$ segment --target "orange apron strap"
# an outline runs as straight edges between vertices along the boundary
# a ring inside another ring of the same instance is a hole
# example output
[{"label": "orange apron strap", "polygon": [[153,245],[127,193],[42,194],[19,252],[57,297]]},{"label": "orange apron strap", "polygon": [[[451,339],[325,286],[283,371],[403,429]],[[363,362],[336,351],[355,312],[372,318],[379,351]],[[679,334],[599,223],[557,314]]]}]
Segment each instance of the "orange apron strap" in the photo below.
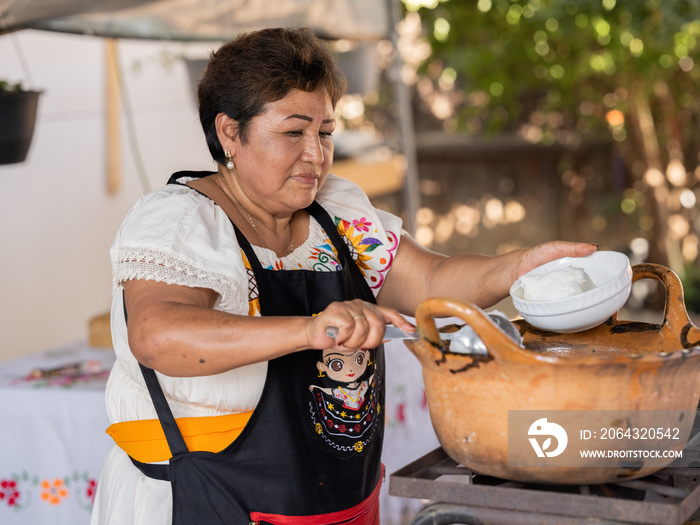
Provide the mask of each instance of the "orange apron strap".
[{"label": "orange apron strap", "polygon": [[[240,413],[218,416],[177,418],[176,422],[190,451],[200,451],[219,452],[224,449],[239,436],[253,412]],[[135,460],[146,463],[166,461],[172,456],[161,425],[159,419],[150,419],[121,422],[113,424],[107,429],[107,433],[113,438],[117,445]]]}]

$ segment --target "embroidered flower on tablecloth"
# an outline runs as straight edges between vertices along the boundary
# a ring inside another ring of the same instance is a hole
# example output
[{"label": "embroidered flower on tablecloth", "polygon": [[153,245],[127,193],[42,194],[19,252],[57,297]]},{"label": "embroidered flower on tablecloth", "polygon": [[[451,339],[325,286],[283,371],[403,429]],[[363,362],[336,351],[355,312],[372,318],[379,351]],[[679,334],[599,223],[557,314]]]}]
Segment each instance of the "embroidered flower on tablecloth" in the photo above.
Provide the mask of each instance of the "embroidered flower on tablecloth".
[{"label": "embroidered flower on tablecloth", "polygon": [[67,373],[64,375],[59,375],[52,377],[43,377],[33,372],[24,377],[12,380],[11,385],[22,384],[30,384],[35,388],[63,388],[67,389],[75,387],[77,385],[93,383],[105,382],[109,376],[110,370],[101,370],[101,363],[97,365],[100,369],[77,373]]},{"label": "embroidered flower on tablecloth", "polygon": [[396,419],[398,423],[402,425],[406,423],[406,403],[404,402],[400,402],[396,407]]},{"label": "embroidered flower on tablecloth", "polygon": [[16,505],[20,495],[17,485],[15,481],[10,479],[3,479],[0,483],[0,502],[4,502],[11,507]]},{"label": "embroidered flower on tablecloth", "polygon": [[52,505],[57,505],[61,503],[63,499],[68,496],[68,491],[65,487],[64,481],[58,478],[57,478],[52,481],[47,480],[43,480],[41,484],[42,489],[41,498]]},{"label": "embroidered flower on tablecloth", "polygon": [[94,502],[96,494],[97,484],[97,480],[93,478],[94,479],[89,479],[85,492],[86,496],[91,504],[94,505]]},{"label": "embroidered flower on tablecloth", "polygon": [[60,511],[61,505],[70,499],[74,500],[80,508],[89,513],[92,512],[96,495],[97,479],[87,471],[81,472],[76,471],[63,477],[49,478],[25,471],[8,475],[3,474],[4,478],[0,478],[0,505],[5,504],[14,511],[22,511],[27,509],[37,502],[44,502],[51,505],[55,510]]}]

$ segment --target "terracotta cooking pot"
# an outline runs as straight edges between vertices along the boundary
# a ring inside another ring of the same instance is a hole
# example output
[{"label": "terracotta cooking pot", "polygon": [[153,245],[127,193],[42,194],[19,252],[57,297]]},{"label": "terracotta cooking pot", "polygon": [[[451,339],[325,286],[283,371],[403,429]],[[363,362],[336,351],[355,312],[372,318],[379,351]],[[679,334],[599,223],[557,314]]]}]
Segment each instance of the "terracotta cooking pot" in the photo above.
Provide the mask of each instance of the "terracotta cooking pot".
[{"label": "terracotta cooking pot", "polygon": [[[557,484],[592,484],[634,479],[648,475],[670,464],[674,459],[633,459],[607,460],[604,466],[579,460],[575,465],[553,466],[514,466],[509,459],[509,411],[568,411],[557,414],[590,414],[593,419],[586,423],[589,430],[599,432],[604,429],[660,427],[677,427],[680,439],[664,444],[681,451],[688,440],[700,394],[700,330],[691,323],[686,312],[680,280],[671,270],[659,265],[644,264],[633,267],[633,281],[643,278],[659,279],[666,287],[666,303],[662,325],[617,320],[617,313],[603,324],[583,332],[563,334],[538,330],[522,320],[515,321],[523,338],[523,348],[517,345],[479,309],[470,304],[442,298],[431,298],[421,303],[416,313],[419,338],[405,343],[421,363],[430,416],[437,436],[444,450],[452,459],[476,472],[510,480]],[[489,349],[487,356],[450,353],[447,341],[441,341],[433,317],[456,316],[466,321]],[[624,421],[610,416],[626,410]],[[613,440],[611,446],[625,446],[623,440]],[[660,446],[653,440],[647,440],[642,446]],[[533,450],[525,438],[523,451],[528,448],[532,457]],[[650,425],[649,414],[657,414]]]}]

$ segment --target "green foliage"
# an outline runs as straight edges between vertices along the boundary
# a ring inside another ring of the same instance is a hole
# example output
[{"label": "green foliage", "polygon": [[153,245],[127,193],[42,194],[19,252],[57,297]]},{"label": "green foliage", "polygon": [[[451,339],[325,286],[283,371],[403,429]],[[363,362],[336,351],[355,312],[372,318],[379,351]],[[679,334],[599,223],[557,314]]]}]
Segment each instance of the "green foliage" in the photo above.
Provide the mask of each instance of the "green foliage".
[{"label": "green foliage", "polygon": [[686,306],[689,311],[700,313],[700,267],[696,264],[689,263],[685,265],[685,270],[681,278],[683,286]]},{"label": "green foliage", "polygon": [[0,95],[23,92],[22,84],[21,82],[13,83],[4,80],[0,80]]},{"label": "green foliage", "polygon": [[637,83],[644,92],[651,92],[656,84],[662,83],[670,87],[683,106],[697,105],[694,94],[700,75],[700,65],[692,62],[700,50],[700,0],[663,1],[657,0],[491,0],[465,1],[451,0],[418,10],[433,51],[422,70],[423,75],[434,69],[428,66],[436,61],[457,71],[457,86],[467,93],[481,92],[488,95],[488,103],[481,107],[471,107],[457,115],[458,127],[473,131],[508,131],[527,121],[534,112],[558,113],[555,127],[569,127],[585,134],[607,130],[606,112],[613,107],[627,113],[625,88]]},{"label": "green foliage", "polygon": [[[598,236],[608,231],[619,244],[641,236],[650,243],[649,259],[682,274],[685,262],[697,261],[700,238],[700,217],[696,203],[700,201],[700,19],[700,0],[404,0],[407,19],[413,24],[418,17],[431,54],[418,66],[416,88],[420,110],[434,119],[421,120],[424,128],[437,122],[447,131],[464,131],[473,136],[508,133],[542,145],[558,144],[573,151],[592,144],[613,144],[612,165],[593,164],[585,160],[571,167],[559,167],[570,182],[560,187],[579,207],[577,218],[582,228],[589,223]],[[614,194],[603,200],[595,196],[594,183]],[[696,279],[690,293],[699,293]],[[423,54],[416,52],[414,64]]]}]

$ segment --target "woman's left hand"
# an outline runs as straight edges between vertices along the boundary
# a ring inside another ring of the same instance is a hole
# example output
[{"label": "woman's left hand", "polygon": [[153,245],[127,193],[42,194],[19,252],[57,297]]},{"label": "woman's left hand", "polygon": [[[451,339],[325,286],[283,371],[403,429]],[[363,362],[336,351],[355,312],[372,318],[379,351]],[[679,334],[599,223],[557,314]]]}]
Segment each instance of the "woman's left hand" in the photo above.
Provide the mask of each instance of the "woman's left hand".
[{"label": "woman's left hand", "polygon": [[519,261],[515,267],[515,274],[512,279],[513,283],[517,278],[542,265],[557,259],[564,257],[581,257],[590,255],[596,251],[598,247],[597,244],[560,241],[554,241],[537,245],[531,248],[526,249],[521,252]]},{"label": "woman's left hand", "polygon": [[488,256],[477,254],[459,254],[448,257],[428,250],[418,244],[408,234],[404,234],[391,268],[378,297],[379,303],[394,308],[408,315],[413,315],[420,302],[430,297],[448,297],[471,302],[482,308],[489,308],[507,296],[510,288],[517,278],[539,266],[565,256],[578,257],[590,255],[598,249],[596,244],[561,241],[548,242],[529,248],[519,249],[496,256]]}]

